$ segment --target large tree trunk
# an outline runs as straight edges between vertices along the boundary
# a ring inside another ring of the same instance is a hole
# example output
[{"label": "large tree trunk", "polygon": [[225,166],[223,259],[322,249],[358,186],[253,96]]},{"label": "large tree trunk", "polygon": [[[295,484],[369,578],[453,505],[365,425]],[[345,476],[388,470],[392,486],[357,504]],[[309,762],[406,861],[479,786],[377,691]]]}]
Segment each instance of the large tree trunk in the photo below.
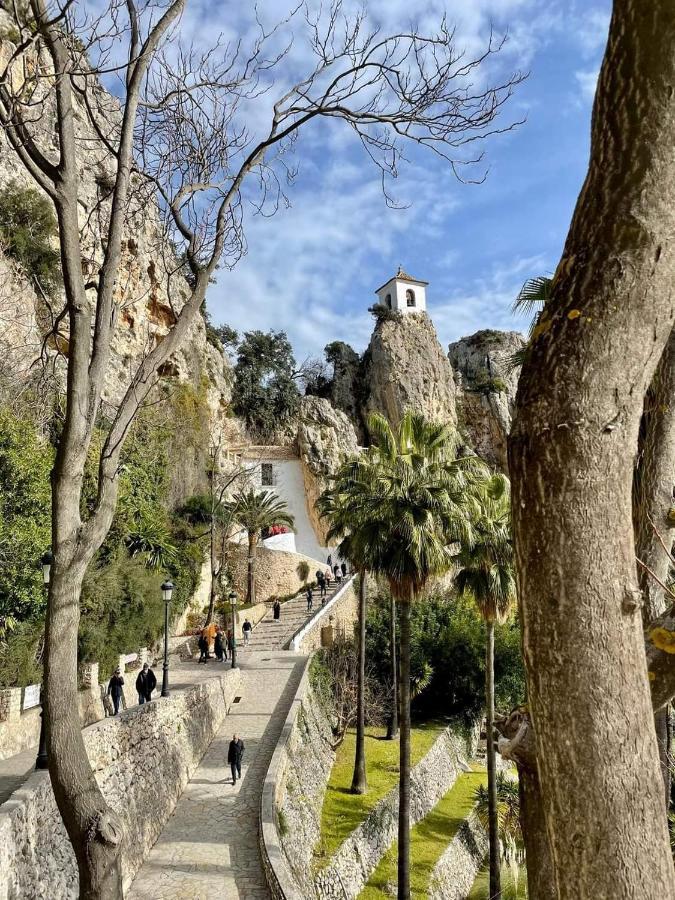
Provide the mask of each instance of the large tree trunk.
[{"label": "large tree trunk", "polygon": [[367,593],[366,572],[362,571],[359,576],[358,644],[357,702],[356,745],[354,770],[351,788],[351,792],[357,794],[364,794],[368,790],[365,753],[365,666],[366,644],[366,607]]},{"label": "large tree trunk", "polygon": [[248,533],[248,548],[247,571],[247,593],[246,602],[254,605],[256,601],[255,580],[255,569],[257,545],[257,538],[258,536],[256,531],[252,531]]},{"label": "large tree trunk", "polygon": [[399,728],[399,709],[398,686],[397,647],[396,624],[396,602],[394,596],[390,594],[390,641],[391,683],[392,689],[391,714],[388,723],[386,736],[388,740],[393,740],[398,736]]},{"label": "large tree trunk", "polygon": [[44,666],[45,680],[45,714],[50,776],[56,800],[73,848],[78,866],[80,899],[89,900],[122,900],[122,884],[120,855],[123,832],[121,821],[108,806],[101,794],[89,761],[82,736],[77,691],[77,637],[79,622],[79,596],[86,566],[65,559],[58,539],[50,586]]},{"label": "large tree trunk", "polygon": [[501,896],[500,865],[500,855],[497,788],[496,771],[496,758],[494,740],[494,621],[486,621],[487,636],[486,645],[486,700],[487,738],[486,742],[487,756],[488,788],[489,850],[489,873],[490,895],[491,900],[500,900]]},{"label": "large tree trunk", "polygon": [[[634,517],[637,557],[639,561],[638,576],[643,597],[642,618],[646,629],[666,608],[663,584],[667,583],[670,564],[669,554],[673,543],[673,531],[670,513],[673,506],[673,492],[675,478],[675,331],[672,331],[645,399],[640,445],[634,483]],[[655,724],[664,789],[666,811],[669,807],[671,787],[670,750],[668,735],[669,708],[655,712]]]},{"label": "large tree trunk", "polygon": [[551,843],[557,893],[561,900],[619,900],[623,898],[673,900],[675,890],[644,652],[632,524],[631,485],[643,399],[673,325],[672,285],[675,272],[675,103],[675,6],[668,0],[616,0],[594,109],[590,165],[547,305],[540,319],[520,379],[515,420],[509,443],[513,514],[525,660],[545,816]]},{"label": "large tree trunk", "polygon": [[410,670],[411,634],[411,601],[406,596],[401,603],[400,644],[400,754],[399,781],[398,853],[398,900],[409,900],[410,896],[410,780],[411,758]]},{"label": "large tree trunk", "polygon": [[215,524],[212,511],[212,517],[210,533],[210,586],[209,605],[205,625],[207,626],[213,621],[215,603],[218,591],[218,577],[220,569],[216,555],[216,543]]}]

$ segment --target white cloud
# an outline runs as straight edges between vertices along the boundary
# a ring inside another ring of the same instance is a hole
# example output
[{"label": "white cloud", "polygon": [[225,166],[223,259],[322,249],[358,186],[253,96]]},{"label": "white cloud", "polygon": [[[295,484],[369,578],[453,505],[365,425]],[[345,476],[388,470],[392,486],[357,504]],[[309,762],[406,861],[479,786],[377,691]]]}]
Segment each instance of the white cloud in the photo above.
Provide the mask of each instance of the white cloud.
[{"label": "white cloud", "polygon": [[592,103],[594,98],[598,80],[599,70],[596,68],[589,70],[580,70],[575,72],[575,78],[579,91],[579,99],[584,103]]}]

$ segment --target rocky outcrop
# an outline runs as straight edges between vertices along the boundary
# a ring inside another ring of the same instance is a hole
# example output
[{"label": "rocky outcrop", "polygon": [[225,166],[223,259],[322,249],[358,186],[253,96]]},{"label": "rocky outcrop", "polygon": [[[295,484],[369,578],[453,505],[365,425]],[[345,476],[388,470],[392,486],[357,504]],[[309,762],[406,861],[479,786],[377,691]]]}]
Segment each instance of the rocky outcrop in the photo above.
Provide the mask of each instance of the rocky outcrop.
[{"label": "rocky outcrop", "polygon": [[449,345],[449,359],[455,374],[461,427],[469,444],[481,456],[491,464],[506,472],[507,468],[507,440],[510,428],[520,368],[511,362],[515,353],[523,348],[526,339],[519,333],[483,330]]},{"label": "rocky outcrop", "polygon": [[297,443],[302,466],[306,497],[310,521],[319,540],[325,544],[326,524],[319,517],[315,508],[315,502],[328,485],[330,476],[334,474],[344,460],[358,452],[358,443],[354,427],[345,413],[334,408],[328,400],[313,396],[302,397],[298,414]]},{"label": "rocky outcrop", "polygon": [[395,427],[407,410],[414,410],[432,421],[452,424],[456,423],[455,387],[452,369],[440,345],[432,321],[426,313],[417,312],[409,315],[391,314],[378,320],[364,359],[364,382],[369,392],[363,408],[364,419],[372,412],[383,413]]},{"label": "rocky outcrop", "polygon": [[[105,404],[114,407],[119,403],[141,359],[164,338],[191,291],[176,259],[153,192],[137,178],[126,218],[122,265],[117,290],[117,318],[103,396]],[[64,305],[62,296],[47,297],[32,272],[27,272],[0,250],[0,375],[24,378],[39,377],[43,386],[47,372],[53,374],[55,387],[63,384],[68,346],[68,329],[65,320],[51,336],[52,323]],[[100,224],[106,221],[115,169],[114,161],[99,141],[76,97],[76,125],[79,141],[79,208],[82,225],[81,240],[84,274],[92,284],[96,282],[106,240]],[[230,367],[223,352],[207,341],[205,323],[199,316],[181,349],[167,361],[160,372],[165,378],[191,382],[195,386],[207,379],[206,398],[213,425],[223,423],[230,400]],[[40,190],[19,162],[5,135],[0,132],[0,189],[25,188]],[[50,156],[56,151],[52,115],[46,112],[31,125],[37,144]],[[119,102],[99,87],[95,99],[109,124],[121,121]],[[5,26],[0,42],[0,61],[6,60],[15,47],[8,38],[7,15],[0,10],[0,29]]]},{"label": "rocky outcrop", "polygon": [[330,386],[330,399],[333,406],[347,415],[358,430],[361,425],[359,403],[359,397],[361,390],[361,357],[350,345],[340,341],[336,341],[326,346],[325,353],[327,362],[333,366],[333,375]]}]

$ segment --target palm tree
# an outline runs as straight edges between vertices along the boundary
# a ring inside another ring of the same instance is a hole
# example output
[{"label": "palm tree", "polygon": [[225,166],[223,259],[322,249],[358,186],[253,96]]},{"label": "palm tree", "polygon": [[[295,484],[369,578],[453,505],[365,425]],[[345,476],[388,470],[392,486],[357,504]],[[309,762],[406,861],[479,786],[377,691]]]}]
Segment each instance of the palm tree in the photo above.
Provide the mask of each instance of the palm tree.
[{"label": "palm tree", "polygon": [[486,625],[486,701],[488,792],[490,860],[490,898],[501,898],[498,806],[494,734],[494,623],[504,620],[509,612],[516,595],[510,527],[510,494],[508,477],[496,473],[473,487],[479,510],[473,521],[473,540],[461,546],[456,561],[458,570],[454,581],[462,594],[472,597]]},{"label": "palm tree", "polygon": [[248,562],[246,603],[255,604],[255,568],[257,544],[261,531],[279,523],[293,528],[294,518],[288,510],[286,502],[270,491],[256,492],[252,489],[236,493],[224,506],[232,513],[233,519],[241,524],[248,534]]},{"label": "palm tree", "polygon": [[400,606],[400,770],[398,848],[398,900],[410,900],[410,709],[411,679],[410,674],[411,603],[421,594],[432,577],[446,572],[452,565],[454,540],[469,540],[470,522],[466,507],[473,470],[484,469],[477,457],[456,459],[456,437],[448,427],[429,423],[420,416],[407,412],[395,434],[383,416],[372,416],[368,426],[374,445],[352,463],[352,485],[344,492],[342,513],[351,524],[352,551],[368,559],[370,571],[386,579],[392,595]]}]

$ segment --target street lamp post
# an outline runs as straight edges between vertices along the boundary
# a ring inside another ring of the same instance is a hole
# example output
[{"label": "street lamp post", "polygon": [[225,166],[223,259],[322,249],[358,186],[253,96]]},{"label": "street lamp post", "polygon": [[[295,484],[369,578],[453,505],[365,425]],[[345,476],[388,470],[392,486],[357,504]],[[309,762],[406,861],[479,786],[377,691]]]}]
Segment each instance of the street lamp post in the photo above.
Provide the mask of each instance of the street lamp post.
[{"label": "street lamp post", "polygon": [[236,593],[233,591],[229,593],[229,599],[231,604],[232,614],[232,654],[231,668],[237,668],[236,657],[236,611],[237,597]]},{"label": "street lamp post", "polygon": [[[40,692],[40,701],[41,705],[40,718],[41,718],[40,729],[39,748],[36,760],[35,769],[48,769],[48,763],[44,710],[44,672]],[[46,594],[48,595],[49,589],[51,571],[51,567],[53,563],[53,555],[50,549],[41,557],[41,562],[43,573],[43,582]]]},{"label": "street lamp post", "polygon": [[169,608],[174,586],[170,580],[166,580],[161,586],[162,596],[165,608],[164,637],[164,650],[163,673],[161,697],[169,697],[168,674],[169,667],[168,658],[169,615]]}]

